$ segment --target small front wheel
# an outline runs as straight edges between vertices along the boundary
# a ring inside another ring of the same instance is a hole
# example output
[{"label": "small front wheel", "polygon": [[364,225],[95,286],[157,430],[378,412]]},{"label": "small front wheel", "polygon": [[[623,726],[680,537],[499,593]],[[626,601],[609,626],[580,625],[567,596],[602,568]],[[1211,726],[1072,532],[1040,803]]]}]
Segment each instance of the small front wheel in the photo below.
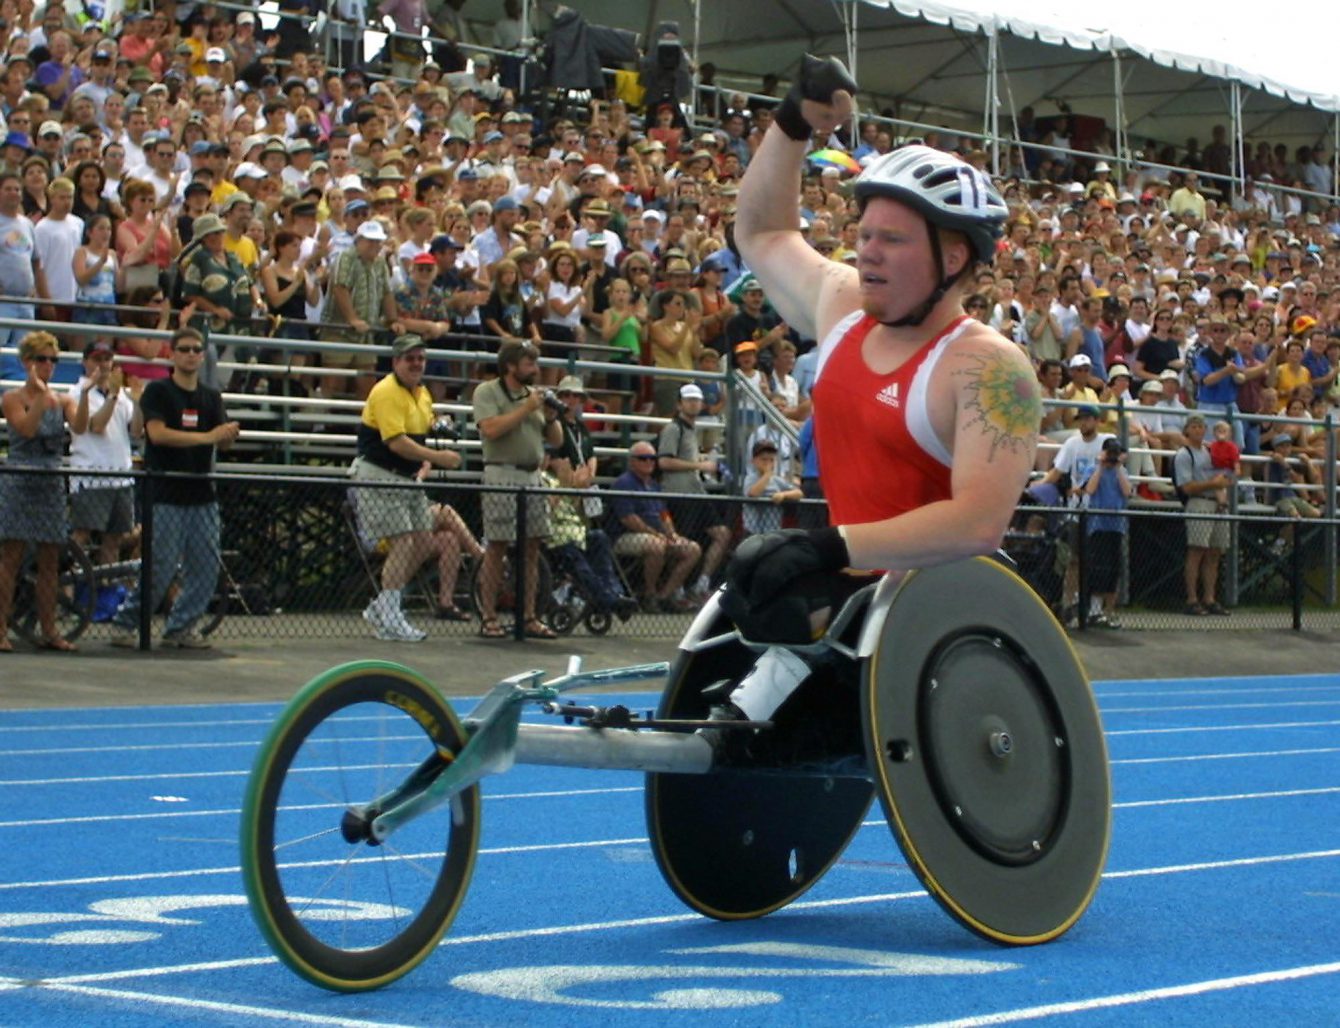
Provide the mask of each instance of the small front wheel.
[{"label": "small front wheel", "polygon": [[312,983],[337,991],[363,991],[383,986],[412,970],[432,952],[454,917],[470,879],[479,836],[479,791],[471,786],[446,805],[409,821],[380,843],[371,840],[364,808],[411,780],[420,791],[454,758],[466,741],[458,719],[436,690],[408,669],[388,662],[362,661],[334,668],[310,682],[287,707],[263,744],[250,779],[242,813],[241,861],[252,914],[275,953],[295,972]]}]

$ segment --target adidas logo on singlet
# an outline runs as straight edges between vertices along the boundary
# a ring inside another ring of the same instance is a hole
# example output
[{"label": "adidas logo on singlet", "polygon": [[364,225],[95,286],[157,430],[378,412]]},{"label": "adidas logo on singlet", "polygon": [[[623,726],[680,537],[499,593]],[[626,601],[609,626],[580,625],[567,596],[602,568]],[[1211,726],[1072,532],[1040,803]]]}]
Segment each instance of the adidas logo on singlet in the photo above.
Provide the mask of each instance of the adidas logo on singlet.
[{"label": "adidas logo on singlet", "polygon": [[899,393],[899,384],[894,382],[882,389],[876,396],[877,401],[893,408],[900,408],[901,404]]}]

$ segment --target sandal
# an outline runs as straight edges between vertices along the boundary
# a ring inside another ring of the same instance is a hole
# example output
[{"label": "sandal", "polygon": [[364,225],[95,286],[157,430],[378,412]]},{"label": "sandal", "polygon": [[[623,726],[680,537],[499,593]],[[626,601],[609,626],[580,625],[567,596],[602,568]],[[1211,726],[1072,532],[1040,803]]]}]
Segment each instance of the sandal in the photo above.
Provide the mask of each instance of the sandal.
[{"label": "sandal", "polygon": [[559,637],[550,627],[546,625],[538,618],[532,618],[527,621],[525,625],[525,634],[526,638],[535,639],[554,640]]},{"label": "sandal", "polygon": [[457,622],[467,622],[471,620],[471,616],[467,613],[454,605],[447,605],[445,606],[440,606],[436,612],[435,617],[438,620]]},{"label": "sandal", "polygon": [[479,633],[481,637],[491,639],[500,639],[507,638],[507,634],[501,626],[497,618],[485,618],[481,623]]},{"label": "sandal", "polygon": [[1198,603],[1188,603],[1183,610],[1183,614],[1191,616],[1204,616],[1208,613],[1206,609]]},{"label": "sandal", "polygon": [[50,638],[45,638],[38,643],[38,648],[42,650],[61,652],[77,652],[78,647],[61,637],[52,637]]}]

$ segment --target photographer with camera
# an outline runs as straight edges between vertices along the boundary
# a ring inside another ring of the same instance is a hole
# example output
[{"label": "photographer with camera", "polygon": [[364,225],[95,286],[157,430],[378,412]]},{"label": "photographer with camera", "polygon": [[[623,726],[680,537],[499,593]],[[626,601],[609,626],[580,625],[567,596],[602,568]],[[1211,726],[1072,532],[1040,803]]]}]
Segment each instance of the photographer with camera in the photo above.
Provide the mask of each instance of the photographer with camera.
[{"label": "photographer with camera", "polygon": [[1085,520],[1087,549],[1090,565],[1088,580],[1091,607],[1095,599],[1101,601],[1101,609],[1090,614],[1088,624],[1115,629],[1121,627],[1115,616],[1115,607],[1120,565],[1122,539],[1128,531],[1128,519],[1122,515],[1108,512],[1124,511],[1127,507],[1133,488],[1125,467],[1128,452],[1117,437],[1107,437],[1102,442],[1100,462],[1093,468],[1083,487],[1083,493],[1088,498],[1090,513]]},{"label": "photographer with camera", "polygon": [[657,26],[654,44],[642,59],[640,73],[648,110],[653,110],[663,104],[674,104],[675,122],[682,122],[683,116],[679,105],[688,98],[692,88],[693,65],[681,42],[678,23],[666,20]]},{"label": "photographer with camera", "polygon": [[[558,419],[566,407],[553,391],[533,388],[539,374],[538,351],[528,342],[514,341],[502,344],[497,357],[498,378],[481,383],[473,395],[473,414],[482,442],[485,466],[483,480],[486,486],[534,490],[544,488],[540,473],[546,445],[556,447],[563,444],[563,431]],[[506,638],[495,612],[505,552],[516,542],[516,495],[512,492],[489,492],[481,498],[487,547],[483,558],[480,635],[486,638]],[[528,638],[553,639],[557,635],[534,614],[541,540],[550,535],[549,508],[544,497],[535,493],[526,497],[525,592],[522,604],[525,634]]]}]

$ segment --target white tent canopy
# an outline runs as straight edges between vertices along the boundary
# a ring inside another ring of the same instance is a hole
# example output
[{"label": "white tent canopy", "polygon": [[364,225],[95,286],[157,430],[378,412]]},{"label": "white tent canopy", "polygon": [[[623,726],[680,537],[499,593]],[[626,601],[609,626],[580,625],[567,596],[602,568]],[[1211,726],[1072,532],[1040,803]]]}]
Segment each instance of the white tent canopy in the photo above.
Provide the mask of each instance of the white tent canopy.
[{"label": "white tent canopy", "polygon": [[[998,34],[999,118],[1007,135],[1011,112],[1030,104],[1044,118],[1063,100],[1076,114],[1100,117],[1115,129],[1118,108],[1114,54],[1119,55],[1124,131],[1136,145],[1148,138],[1179,144],[1193,136],[1206,143],[1213,125],[1231,126],[1234,83],[1241,85],[1242,133],[1249,144],[1261,140],[1293,147],[1331,141],[1340,104],[1331,63],[1340,22],[1340,5],[1331,0],[1296,0],[1277,18],[1258,10],[1240,15],[1198,5],[1185,8],[1134,0],[1098,14],[1055,0],[721,0],[695,8],[695,0],[654,0],[640,5],[621,0],[582,0],[574,4],[590,22],[636,30],[648,38],[662,20],[678,21],[685,46],[716,66],[718,83],[756,88],[760,76],[769,71],[788,77],[804,52],[848,54],[848,31],[855,22],[856,60],[864,110],[891,109],[898,118],[981,132],[986,121],[989,35]],[[482,27],[500,0],[488,0],[465,10]]]}]

